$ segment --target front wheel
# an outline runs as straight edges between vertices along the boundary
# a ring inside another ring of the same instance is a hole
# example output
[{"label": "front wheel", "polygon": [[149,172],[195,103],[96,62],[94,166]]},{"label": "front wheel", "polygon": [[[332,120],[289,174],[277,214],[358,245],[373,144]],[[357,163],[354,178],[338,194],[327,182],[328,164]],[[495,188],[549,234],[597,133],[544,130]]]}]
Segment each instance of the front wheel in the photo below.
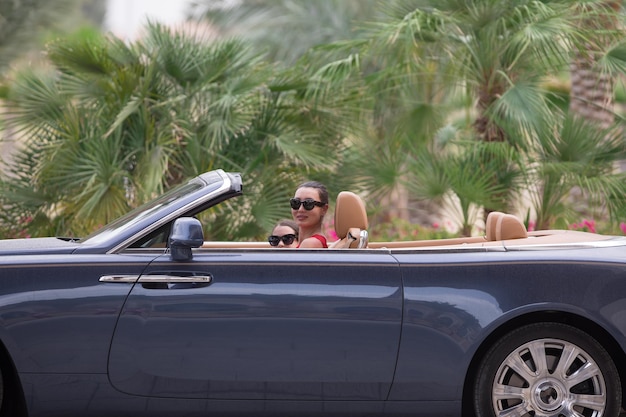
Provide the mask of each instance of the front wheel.
[{"label": "front wheel", "polygon": [[521,327],[505,335],[491,348],[481,362],[474,385],[474,406],[477,417],[618,417],[621,403],[621,384],[615,364],[605,349],[589,335],[571,326],[555,323],[538,323]]}]

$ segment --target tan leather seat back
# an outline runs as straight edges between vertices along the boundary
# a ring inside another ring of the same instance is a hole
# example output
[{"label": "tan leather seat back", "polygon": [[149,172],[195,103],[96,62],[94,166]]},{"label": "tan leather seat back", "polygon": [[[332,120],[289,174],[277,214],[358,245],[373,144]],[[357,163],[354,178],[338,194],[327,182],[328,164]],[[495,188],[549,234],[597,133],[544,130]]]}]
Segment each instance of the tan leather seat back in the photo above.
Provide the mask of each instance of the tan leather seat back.
[{"label": "tan leather seat back", "polygon": [[501,212],[495,211],[488,213],[485,226],[486,239],[489,241],[493,241],[497,240],[496,237],[496,227],[499,218],[506,214]]},{"label": "tan leather seat back", "polygon": [[489,241],[504,240],[524,238],[528,237],[527,229],[526,228],[522,221],[513,215],[495,211],[488,214],[486,222],[486,239]]},{"label": "tan leather seat back", "polygon": [[342,191],[337,196],[335,208],[334,226],[339,240],[330,245],[331,248],[354,248],[367,246],[367,238],[368,220],[364,202],[359,196],[352,192],[346,191]]}]

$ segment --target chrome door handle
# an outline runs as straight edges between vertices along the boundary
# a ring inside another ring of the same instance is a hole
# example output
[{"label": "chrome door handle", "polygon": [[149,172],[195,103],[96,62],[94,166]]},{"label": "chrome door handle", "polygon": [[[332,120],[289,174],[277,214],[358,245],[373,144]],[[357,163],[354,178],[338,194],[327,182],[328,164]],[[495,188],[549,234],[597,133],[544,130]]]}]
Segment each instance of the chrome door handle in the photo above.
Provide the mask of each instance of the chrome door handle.
[{"label": "chrome door handle", "polygon": [[170,283],[174,284],[181,283],[191,283],[208,284],[212,281],[212,277],[209,275],[193,275],[185,276],[165,275],[161,274],[155,275],[125,275],[122,274],[118,275],[107,275],[99,277],[99,282],[112,283],[136,283],[134,282],[143,283]]},{"label": "chrome door handle", "polygon": [[212,278],[210,275],[195,275],[185,276],[163,275],[144,275],[140,277],[138,282],[143,284],[144,283],[170,283],[174,284],[179,283],[194,283],[207,284],[211,282]]}]

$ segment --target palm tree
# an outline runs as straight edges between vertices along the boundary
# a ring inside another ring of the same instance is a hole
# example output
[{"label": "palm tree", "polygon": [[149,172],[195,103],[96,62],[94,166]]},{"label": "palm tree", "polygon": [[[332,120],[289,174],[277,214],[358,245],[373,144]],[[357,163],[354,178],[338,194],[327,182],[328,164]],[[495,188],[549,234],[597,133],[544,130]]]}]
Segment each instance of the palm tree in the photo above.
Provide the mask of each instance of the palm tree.
[{"label": "palm tree", "polygon": [[540,115],[550,113],[547,102],[540,89],[543,76],[560,71],[568,58],[565,48],[554,48],[558,44],[567,44],[573,28],[563,16],[565,2],[546,2],[481,0],[472,2],[425,0],[402,3],[405,7],[390,6],[388,12],[391,18],[387,23],[381,25],[377,35],[381,47],[394,54],[405,64],[412,63],[416,72],[431,73],[428,69],[435,66],[441,75],[435,87],[446,94],[464,92],[473,98],[474,112],[474,129],[477,139],[488,142],[507,141],[518,144],[523,137],[519,132],[536,130],[545,120]]},{"label": "palm tree", "polygon": [[612,0],[586,5],[591,8],[590,13],[586,13],[587,17],[581,19],[580,29],[593,35],[586,37],[573,52],[574,55],[570,64],[571,83],[569,111],[575,115],[596,123],[602,128],[607,128],[614,123],[613,100],[614,73],[624,69],[620,63],[612,59],[613,55],[619,53],[619,44],[621,28],[617,18],[621,9],[622,0]]},{"label": "palm tree", "polygon": [[[15,0],[11,1],[0,1],[0,82],[10,71],[12,65],[19,65],[20,60],[38,62],[42,60],[41,50],[45,42],[50,38],[61,33],[71,32],[87,22],[97,26],[101,25],[105,13],[106,3],[99,0]],[[9,131],[5,130],[0,148],[3,159],[9,159],[19,137]],[[4,98],[6,90],[0,86],[0,99]],[[80,29],[86,33],[89,28]],[[4,123],[0,118],[0,127]]]},{"label": "palm tree", "polygon": [[[457,221],[461,236],[470,236],[482,211],[483,206],[504,206],[507,202],[497,201],[510,188],[520,188],[523,174],[519,169],[520,164],[518,159],[522,156],[507,144],[500,142],[481,142],[458,140],[451,140],[439,148],[412,153],[408,166],[413,175],[406,186],[413,196],[434,203],[444,212]],[[493,175],[500,175],[499,181],[494,181]],[[504,166],[508,166],[508,171],[498,171]],[[475,169],[480,165],[483,169]]]},{"label": "palm tree", "polygon": [[[564,1],[535,2],[522,0],[510,1],[480,0],[471,2],[423,0],[419,1],[390,2],[387,11],[389,19],[376,25],[376,30],[366,44],[369,51],[396,61],[406,71],[395,71],[396,80],[405,73],[405,81],[396,83],[409,92],[415,84],[414,79],[420,77],[437,93],[434,97],[444,97],[441,103],[451,103],[450,99],[458,96],[470,98],[465,120],[471,123],[472,130],[465,131],[470,140],[489,143],[506,143],[524,157],[516,159],[522,164],[515,171],[531,173],[524,167],[531,161],[536,161],[535,150],[544,138],[555,134],[553,126],[564,124],[563,115],[557,106],[553,105],[543,84],[547,76],[561,73],[569,61],[570,55],[584,39],[589,40],[590,33],[580,29],[578,22],[582,15],[593,15],[594,9],[580,9],[578,2]],[[491,201],[499,204],[485,206],[486,213],[493,209],[514,210],[524,188],[506,186],[497,173],[510,172],[509,161],[497,158],[476,163],[476,170],[490,169],[494,178],[494,188],[503,194]],[[621,71],[624,61],[619,52],[625,45],[616,43],[603,56],[605,67]],[[615,190],[608,185],[603,189],[598,182],[593,187],[595,196],[603,190],[605,199],[611,198]],[[553,180],[543,176],[542,180]]]},{"label": "palm tree", "polygon": [[[485,148],[474,159],[481,178],[492,177],[491,191],[500,190],[485,207],[485,214],[494,209],[510,211],[517,209],[515,197],[521,195],[523,188],[517,173],[528,172],[523,169],[532,153],[538,139],[552,134],[552,127],[562,119],[562,115],[549,99],[543,86],[546,76],[562,72],[576,46],[587,36],[578,23],[581,15],[592,16],[593,10],[579,8],[577,2],[565,1],[533,2],[524,0],[508,1],[483,0],[471,2],[448,0],[380,2],[382,14],[387,17],[368,26],[358,25],[355,33],[364,35],[349,42],[344,41],[319,49],[315,52],[330,52],[325,58],[341,53],[355,57],[351,61],[365,78],[369,99],[365,108],[371,115],[364,136],[352,139],[347,160],[355,163],[344,165],[377,206],[409,206],[405,185],[411,188],[420,172],[408,172],[407,168],[415,165],[409,156],[421,161],[420,153],[434,158],[433,147],[427,145],[448,122],[464,130],[464,135],[475,141],[506,144],[503,149]],[[270,18],[275,10],[287,10],[301,1],[269,1],[244,2],[230,13],[245,24],[236,27],[273,28],[280,25]],[[470,195],[452,200],[460,204],[460,221],[466,234]],[[465,103],[467,110],[462,120],[445,120],[456,103]],[[456,173],[460,184],[467,173],[460,168]],[[296,39],[298,30],[294,29],[284,39]],[[387,215],[404,216],[407,212],[391,211]],[[518,155],[513,160],[500,157],[502,151],[506,155]],[[486,199],[475,197],[474,205]],[[611,60],[612,65],[619,65],[619,60]],[[243,16],[256,20],[254,25]]]},{"label": "palm tree", "polygon": [[538,146],[532,156],[528,178],[531,183],[539,183],[540,187],[528,187],[537,217],[537,225],[539,229],[545,229],[554,224],[566,229],[571,219],[578,219],[579,213],[568,202],[571,190],[575,187],[583,191],[586,210],[594,210],[585,214],[593,218],[603,218],[607,215],[618,222],[626,212],[626,173],[613,173],[613,164],[626,156],[621,130],[615,126],[604,129],[598,129],[597,124],[571,114],[551,134],[539,137]]},{"label": "palm tree", "polygon": [[55,234],[83,235],[174,184],[202,172],[215,168],[242,172],[246,182],[246,196],[213,216],[231,216],[220,222],[211,222],[207,231],[209,238],[257,237],[266,232],[277,219],[289,213],[286,201],[298,182],[306,178],[311,167],[332,172],[336,160],[328,158],[328,150],[342,142],[345,133],[352,130],[350,114],[358,97],[348,85],[326,82],[323,76],[296,70],[282,72],[261,60],[249,44],[235,39],[205,43],[192,34],[175,33],[159,25],[150,25],[146,39],[130,45],[111,37],[64,39],[49,46],[48,53],[53,70],[23,71],[14,81],[9,92],[10,126],[21,131],[26,137],[25,145],[2,182],[4,204],[30,214],[34,226],[45,223],[53,225]]}]

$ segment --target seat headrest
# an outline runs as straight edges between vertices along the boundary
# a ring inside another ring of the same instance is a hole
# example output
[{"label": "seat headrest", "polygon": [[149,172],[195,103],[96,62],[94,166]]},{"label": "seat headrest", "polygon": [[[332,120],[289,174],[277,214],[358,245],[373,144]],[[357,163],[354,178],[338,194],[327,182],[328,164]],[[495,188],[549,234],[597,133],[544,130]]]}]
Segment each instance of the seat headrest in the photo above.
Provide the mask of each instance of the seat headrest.
[{"label": "seat headrest", "polygon": [[357,228],[365,231],[368,227],[368,220],[364,202],[362,200],[359,196],[352,192],[347,191],[343,191],[338,194],[336,201],[334,223],[335,230],[339,239],[345,238],[350,228]]},{"label": "seat headrest", "polygon": [[502,216],[506,214],[501,212],[493,211],[488,214],[485,224],[485,228],[486,238],[489,241],[493,241],[497,240],[496,237],[496,227],[498,220]]},{"label": "seat headrest", "polygon": [[524,238],[528,237],[527,230],[523,222],[513,215],[494,211],[489,214],[486,221],[486,239],[489,241],[504,240]]}]

